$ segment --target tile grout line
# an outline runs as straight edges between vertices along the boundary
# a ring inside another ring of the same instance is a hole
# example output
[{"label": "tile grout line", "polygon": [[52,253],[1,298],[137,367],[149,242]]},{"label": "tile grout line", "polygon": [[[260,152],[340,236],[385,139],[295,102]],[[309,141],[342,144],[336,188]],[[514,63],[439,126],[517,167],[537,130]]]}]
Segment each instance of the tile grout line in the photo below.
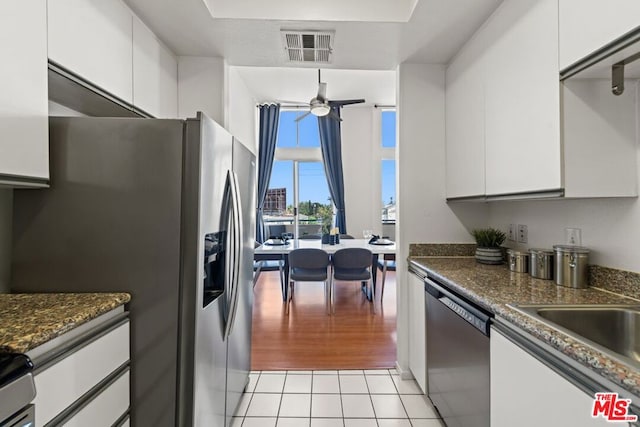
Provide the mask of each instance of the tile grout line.
[{"label": "tile grout line", "polygon": [[[257,393],[255,389],[263,375],[262,371],[254,373],[257,375],[256,383],[248,402],[247,409],[243,415],[239,417],[243,426],[247,418],[262,418],[260,417],[247,417],[248,410],[253,400],[255,394],[275,394],[280,396],[276,418],[276,425],[280,419],[285,419],[291,417],[280,417],[281,413],[287,380],[294,375],[289,371],[285,371],[283,384],[280,392],[273,392]],[[414,426],[413,420],[409,416],[405,403],[402,399],[399,387],[393,379],[393,374],[386,369],[383,375],[372,374],[368,376],[384,378],[385,376],[391,380],[396,393],[378,393],[380,394],[395,395],[400,399],[406,418],[410,426]],[[346,426],[346,421],[342,396],[344,395],[340,379],[341,377],[358,376],[361,374],[345,374],[341,375],[338,369],[338,394],[340,397],[342,427]],[[373,395],[367,374],[362,371],[374,416],[375,423],[379,426],[379,420],[373,401]],[[313,420],[313,387],[316,374],[312,371],[310,375],[311,379],[309,397],[310,401],[309,418],[309,424]],[[317,393],[320,394],[332,394],[330,393]],[[308,394],[306,393],[294,393],[297,394]],[[322,419],[328,417],[318,417]],[[441,420],[438,416],[436,419]]]},{"label": "tile grout line", "polygon": [[367,389],[370,401],[374,416],[375,421],[376,419],[376,424],[378,424],[378,420],[375,408],[371,394],[371,390],[369,387],[369,386],[366,374],[365,373],[364,378]]},{"label": "tile grout line", "polygon": [[313,406],[313,390],[314,378],[313,371],[311,371],[311,382],[310,397],[309,416],[309,426],[310,426],[312,414]]}]

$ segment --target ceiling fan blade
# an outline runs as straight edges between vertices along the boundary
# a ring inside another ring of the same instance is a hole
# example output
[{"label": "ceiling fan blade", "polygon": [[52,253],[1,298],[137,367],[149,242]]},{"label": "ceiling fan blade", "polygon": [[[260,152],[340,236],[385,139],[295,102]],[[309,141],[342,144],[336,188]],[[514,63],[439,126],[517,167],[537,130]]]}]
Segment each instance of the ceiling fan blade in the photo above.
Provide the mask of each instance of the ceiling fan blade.
[{"label": "ceiling fan blade", "polygon": [[326,90],[327,84],[323,82],[320,82],[319,84],[317,98],[318,100],[325,101],[326,99]]},{"label": "ceiling fan blade", "polygon": [[293,120],[296,122],[298,122],[303,119],[310,114],[311,114],[311,111],[307,111],[307,112]]},{"label": "ceiling fan blade", "polygon": [[328,116],[330,116],[332,118],[341,122],[342,120],[342,118],[338,116],[334,110],[333,109],[329,112]]},{"label": "ceiling fan blade", "polygon": [[364,103],[366,99],[350,99],[346,100],[331,100],[331,104],[334,105],[341,106],[355,104]]}]

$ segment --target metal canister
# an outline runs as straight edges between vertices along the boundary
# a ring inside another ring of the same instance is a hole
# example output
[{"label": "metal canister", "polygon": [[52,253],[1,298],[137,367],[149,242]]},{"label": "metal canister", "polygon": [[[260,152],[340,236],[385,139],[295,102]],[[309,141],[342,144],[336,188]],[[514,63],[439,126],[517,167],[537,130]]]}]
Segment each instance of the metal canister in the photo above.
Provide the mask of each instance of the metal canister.
[{"label": "metal canister", "polygon": [[526,252],[518,251],[513,249],[507,249],[507,258],[510,271],[524,273],[528,272],[529,254]]},{"label": "metal canister", "polygon": [[586,288],[588,285],[588,259],[589,249],[584,247],[564,245],[554,245],[555,259],[555,280],[556,284],[568,287],[577,288]]},{"label": "metal canister", "polygon": [[532,277],[547,280],[552,280],[554,273],[553,266],[554,254],[553,250],[532,248],[533,249],[529,249],[529,271]]}]

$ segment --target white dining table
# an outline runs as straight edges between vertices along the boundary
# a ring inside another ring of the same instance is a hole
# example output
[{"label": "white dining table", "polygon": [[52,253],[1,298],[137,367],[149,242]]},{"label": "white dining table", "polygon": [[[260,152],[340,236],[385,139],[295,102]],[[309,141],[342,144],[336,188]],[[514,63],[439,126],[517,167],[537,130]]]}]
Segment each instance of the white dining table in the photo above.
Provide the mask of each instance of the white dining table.
[{"label": "white dining table", "polygon": [[[287,286],[289,274],[288,254],[294,249],[305,248],[315,248],[325,250],[328,254],[332,254],[341,249],[350,248],[364,248],[372,251],[372,265],[371,270],[374,289],[376,284],[377,263],[380,255],[395,255],[396,251],[396,243],[386,245],[370,244],[368,239],[341,239],[339,243],[334,245],[328,244],[322,244],[320,240],[292,239],[284,245],[273,245],[263,244],[254,249],[254,260],[283,260],[283,275],[281,275],[281,286],[283,301],[287,301]],[[370,299],[372,295],[366,295]]]}]

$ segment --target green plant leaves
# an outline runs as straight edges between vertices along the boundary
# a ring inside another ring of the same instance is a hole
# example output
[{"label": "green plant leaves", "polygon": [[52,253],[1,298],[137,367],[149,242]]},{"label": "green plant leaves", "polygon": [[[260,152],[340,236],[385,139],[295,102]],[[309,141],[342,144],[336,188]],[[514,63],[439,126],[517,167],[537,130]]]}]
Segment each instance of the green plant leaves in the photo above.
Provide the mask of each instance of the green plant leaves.
[{"label": "green plant leaves", "polygon": [[475,229],[471,231],[471,233],[475,239],[479,247],[499,247],[503,243],[506,238],[506,234],[502,231],[494,228],[487,228],[483,229]]}]

